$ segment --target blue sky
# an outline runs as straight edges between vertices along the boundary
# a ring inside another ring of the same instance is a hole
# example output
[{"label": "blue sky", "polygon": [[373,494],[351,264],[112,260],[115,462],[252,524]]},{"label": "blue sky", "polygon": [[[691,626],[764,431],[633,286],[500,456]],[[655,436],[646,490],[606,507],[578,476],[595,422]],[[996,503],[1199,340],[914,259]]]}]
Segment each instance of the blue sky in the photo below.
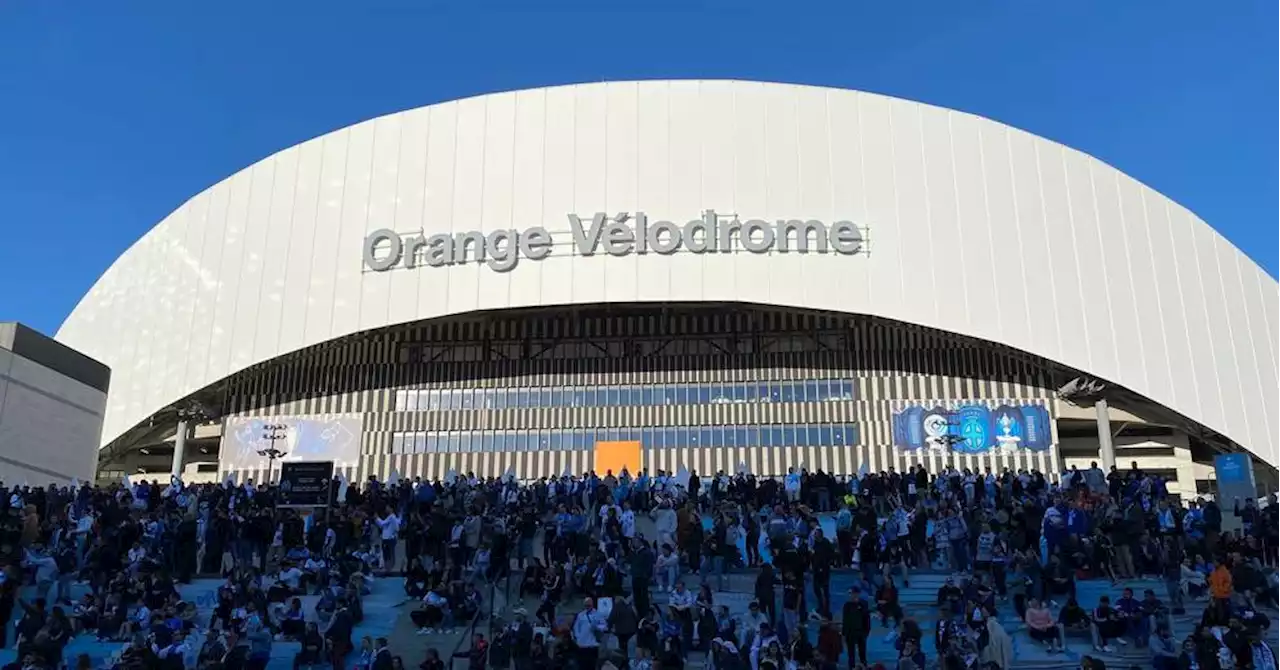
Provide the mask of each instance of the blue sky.
[{"label": "blue sky", "polygon": [[958,0],[930,2],[583,1],[224,0],[219,2],[7,0],[0,2],[0,321],[17,319],[52,334],[87,289],[123,250],[181,202],[250,163],[302,140],[372,116],[472,94],[561,83],[642,78],[743,78],[830,85],[890,94],[981,114],[1089,152],[1191,208],[1275,276],[1277,272],[1277,2]]}]

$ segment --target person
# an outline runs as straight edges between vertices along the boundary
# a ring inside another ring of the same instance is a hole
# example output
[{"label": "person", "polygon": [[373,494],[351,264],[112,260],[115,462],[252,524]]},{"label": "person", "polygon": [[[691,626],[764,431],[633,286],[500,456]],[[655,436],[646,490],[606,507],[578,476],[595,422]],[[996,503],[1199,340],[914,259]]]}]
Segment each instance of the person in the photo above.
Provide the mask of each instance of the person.
[{"label": "person", "polygon": [[919,641],[914,639],[906,639],[899,654],[898,665],[898,670],[926,670],[926,657],[923,651],[919,646]]},{"label": "person", "polygon": [[616,639],[618,649],[624,660],[629,658],[629,647],[631,639],[636,633],[638,626],[638,618],[636,612],[631,603],[631,599],[626,597],[614,599],[612,609],[608,617],[608,626]]},{"label": "person", "polygon": [[1025,619],[1030,637],[1037,642],[1045,645],[1048,652],[1053,653],[1064,650],[1064,646],[1061,631],[1054,621],[1050,610],[1042,604],[1040,600],[1033,598],[1027,601],[1027,607]]},{"label": "person", "polygon": [[897,623],[901,621],[903,616],[902,610],[898,600],[898,592],[893,579],[889,577],[881,586],[876,595],[877,609],[881,617],[881,625],[887,627],[890,619]]},{"label": "person", "polygon": [[985,620],[986,644],[981,648],[980,659],[983,664],[992,664],[1001,669],[1010,668],[1013,660],[1013,646],[1012,639],[1008,634],[995,616],[987,616]]},{"label": "person", "polygon": [[378,637],[374,643],[374,653],[368,670],[395,670],[394,667],[393,655],[388,647],[388,640],[384,637]]},{"label": "person", "polygon": [[1149,646],[1152,652],[1152,664],[1154,670],[1179,670],[1178,658],[1180,651],[1178,643],[1173,637],[1170,630],[1167,626],[1159,626],[1149,641]]},{"label": "person", "polygon": [[600,644],[598,635],[606,630],[606,622],[600,619],[596,610],[594,598],[586,598],[583,602],[583,609],[575,615],[571,631],[572,639],[577,648],[578,666],[580,670],[594,670],[597,666],[599,659],[599,650]]},{"label": "person", "polygon": [[[315,666],[323,662],[325,646],[324,638],[320,633],[316,622],[307,622],[300,640],[300,650],[295,656],[293,662],[293,670],[301,670],[301,668]],[[210,634],[214,633],[211,629]]]},{"label": "person", "polygon": [[867,661],[867,640],[872,625],[869,605],[860,593],[859,588],[855,586],[849,590],[849,598],[842,607],[842,632],[847,648],[849,662],[851,666],[856,662],[865,665]]},{"label": "person", "polygon": [[1110,653],[1115,650],[1110,646],[1109,641],[1116,640],[1122,644],[1128,644],[1122,639],[1127,631],[1127,623],[1122,614],[1112,607],[1108,596],[1104,595],[1100,597],[1098,606],[1093,610],[1092,619],[1095,640],[1094,645],[1095,650]]}]

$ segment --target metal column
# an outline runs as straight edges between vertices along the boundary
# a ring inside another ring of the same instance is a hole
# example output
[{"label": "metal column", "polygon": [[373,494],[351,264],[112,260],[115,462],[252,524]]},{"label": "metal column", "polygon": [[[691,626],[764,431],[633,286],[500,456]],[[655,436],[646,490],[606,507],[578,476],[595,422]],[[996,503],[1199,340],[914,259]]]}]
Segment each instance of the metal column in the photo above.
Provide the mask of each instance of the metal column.
[{"label": "metal column", "polygon": [[185,444],[188,431],[188,421],[184,418],[179,420],[175,437],[174,451],[171,468],[171,476],[180,477],[182,473],[184,464],[184,456]]},{"label": "metal column", "polygon": [[1101,466],[1104,472],[1109,472],[1112,467],[1116,465],[1116,459],[1109,419],[1108,405],[1105,398],[1098,398],[1095,403],[1097,428],[1099,441]]}]

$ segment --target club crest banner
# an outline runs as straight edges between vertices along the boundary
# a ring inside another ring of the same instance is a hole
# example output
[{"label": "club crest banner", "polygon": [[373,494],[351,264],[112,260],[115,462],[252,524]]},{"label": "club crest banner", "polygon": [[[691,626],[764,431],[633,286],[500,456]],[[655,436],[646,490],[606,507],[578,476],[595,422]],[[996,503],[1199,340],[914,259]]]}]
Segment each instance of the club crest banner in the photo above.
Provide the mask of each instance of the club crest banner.
[{"label": "club crest banner", "polygon": [[900,448],[910,450],[924,449],[974,454],[987,452],[996,449],[1007,452],[1023,449],[1035,451],[1045,451],[1051,446],[1051,427],[1047,407],[1035,404],[1001,404],[992,409],[991,404],[967,401],[954,404],[950,407],[940,406],[909,405],[894,413],[892,420],[894,444]]}]

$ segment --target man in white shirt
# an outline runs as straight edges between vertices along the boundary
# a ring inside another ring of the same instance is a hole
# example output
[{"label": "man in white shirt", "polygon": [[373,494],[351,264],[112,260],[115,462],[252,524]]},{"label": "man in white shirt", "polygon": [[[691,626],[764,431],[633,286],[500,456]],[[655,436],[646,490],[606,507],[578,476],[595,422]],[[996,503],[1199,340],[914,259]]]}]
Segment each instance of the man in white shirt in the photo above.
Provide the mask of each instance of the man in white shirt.
[{"label": "man in white shirt", "polygon": [[381,538],[383,569],[388,572],[392,571],[396,564],[396,549],[398,533],[400,526],[400,518],[388,507],[385,511],[386,516],[374,519],[381,530]]},{"label": "man in white shirt", "polygon": [[578,649],[579,668],[596,668],[598,664],[600,643],[598,635],[606,630],[606,623],[597,613],[594,600],[587,597],[584,601],[584,609],[575,616],[572,628],[572,637]]},{"label": "man in white shirt", "polygon": [[788,472],[785,478],[784,483],[787,499],[791,502],[798,502],[801,490],[801,475],[793,468],[788,468]]},{"label": "man in white shirt", "polygon": [[279,572],[278,580],[289,588],[291,592],[298,593],[300,589],[300,583],[303,573],[296,565],[290,563]]}]

